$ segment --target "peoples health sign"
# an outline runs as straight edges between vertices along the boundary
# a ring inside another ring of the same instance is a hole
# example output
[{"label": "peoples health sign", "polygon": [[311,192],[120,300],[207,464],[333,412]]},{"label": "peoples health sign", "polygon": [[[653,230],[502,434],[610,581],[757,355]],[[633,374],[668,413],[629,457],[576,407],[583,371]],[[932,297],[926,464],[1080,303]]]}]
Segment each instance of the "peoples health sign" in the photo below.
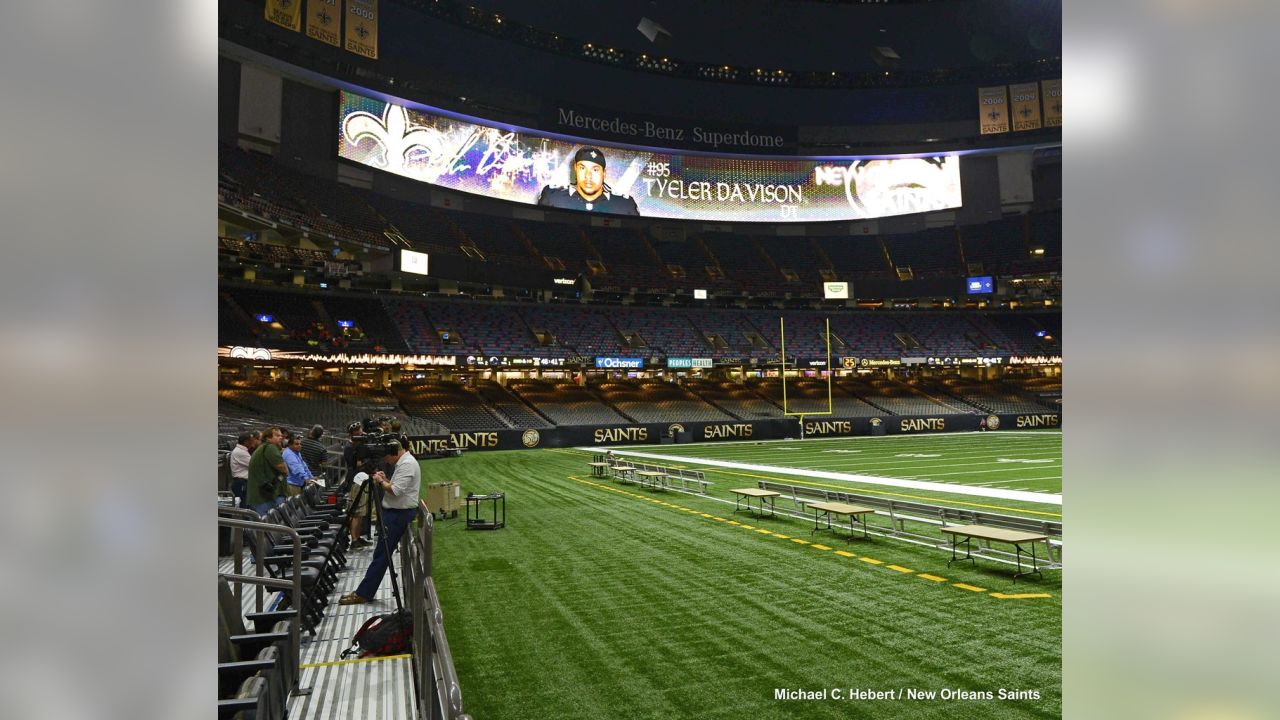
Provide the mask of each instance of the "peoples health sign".
[{"label": "peoples health sign", "polygon": [[643,358],[621,357],[595,357],[595,367],[599,369],[643,369]]},{"label": "peoples health sign", "polygon": [[711,358],[668,357],[667,360],[667,367],[675,369],[702,368],[710,368],[714,366]]}]

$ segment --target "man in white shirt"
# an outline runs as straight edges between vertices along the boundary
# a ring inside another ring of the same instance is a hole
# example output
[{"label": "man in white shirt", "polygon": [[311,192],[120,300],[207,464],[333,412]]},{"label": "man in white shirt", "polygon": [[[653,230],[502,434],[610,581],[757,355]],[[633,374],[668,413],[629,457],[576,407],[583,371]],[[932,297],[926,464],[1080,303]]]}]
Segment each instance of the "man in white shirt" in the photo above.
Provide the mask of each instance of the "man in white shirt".
[{"label": "man in white shirt", "polygon": [[247,431],[241,433],[238,438],[238,443],[229,456],[230,473],[232,478],[231,489],[234,496],[239,499],[238,507],[247,507],[246,501],[249,464],[252,452],[260,444],[260,433],[256,431]]},{"label": "man in white shirt", "polygon": [[394,452],[387,454],[384,460],[395,466],[390,479],[380,469],[367,481],[381,488],[382,492],[381,511],[383,533],[377,542],[372,560],[364,578],[354,592],[344,595],[338,602],[343,605],[368,603],[374,596],[386,572],[393,551],[399,543],[415,516],[419,500],[421,481],[421,468],[416,458],[396,441],[389,445]]}]

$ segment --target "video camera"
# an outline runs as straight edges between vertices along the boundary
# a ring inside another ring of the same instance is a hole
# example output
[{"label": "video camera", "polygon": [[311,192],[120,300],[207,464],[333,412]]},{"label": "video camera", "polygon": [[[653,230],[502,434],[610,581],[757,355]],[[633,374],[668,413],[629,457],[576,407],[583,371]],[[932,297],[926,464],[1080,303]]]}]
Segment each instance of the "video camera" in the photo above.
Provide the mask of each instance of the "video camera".
[{"label": "video camera", "polygon": [[358,462],[371,461],[378,461],[388,454],[395,454],[399,445],[398,436],[392,433],[377,432],[356,436],[351,439],[355,449],[355,458]]}]

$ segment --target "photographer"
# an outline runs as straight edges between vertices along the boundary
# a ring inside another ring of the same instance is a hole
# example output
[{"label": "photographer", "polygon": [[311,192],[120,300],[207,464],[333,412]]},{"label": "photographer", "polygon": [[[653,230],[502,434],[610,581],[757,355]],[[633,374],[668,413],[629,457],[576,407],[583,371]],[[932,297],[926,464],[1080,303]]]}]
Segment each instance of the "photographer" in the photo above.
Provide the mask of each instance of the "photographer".
[{"label": "photographer", "polygon": [[363,425],[357,420],[347,427],[350,441],[343,451],[343,464],[346,469],[346,475],[342,487],[347,494],[347,511],[352,549],[367,543],[362,537],[368,506],[367,487],[363,483],[369,476],[367,472],[361,472],[358,454],[358,445],[364,433]]},{"label": "photographer", "polygon": [[356,591],[343,596],[338,603],[345,605],[368,603],[374,596],[387,570],[392,553],[409,527],[416,514],[421,486],[421,469],[417,460],[399,442],[389,439],[382,447],[384,460],[395,467],[390,479],[382,470],[375,472],[365,484],[371,484],[381,492],[380,510],[382,519],[382,533],[377,543],[368,571]]}]

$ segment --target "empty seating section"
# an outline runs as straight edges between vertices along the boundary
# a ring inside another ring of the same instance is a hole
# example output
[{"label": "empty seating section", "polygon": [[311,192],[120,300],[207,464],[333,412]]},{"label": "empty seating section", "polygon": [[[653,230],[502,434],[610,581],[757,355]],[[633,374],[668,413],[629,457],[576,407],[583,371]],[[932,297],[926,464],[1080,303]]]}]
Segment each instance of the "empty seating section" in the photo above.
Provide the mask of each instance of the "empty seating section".
[{"label": "empty seating section", "polygon": [[292,169],[275,162],[268,156],[231,147],[219,145],[220,200],[263,215],[272,220],[281,220],[303,230],[313,230],[335,237],[352,239],[371,244],[390,245],[384,233],[385,222],[380,215],[349,188],[334,181],[321,179]]},{"label": "empty seating section", "polygon": [[902,328],[918,341],[923,349],[932,354],[953,355],[972,354],[977,348],[977,333],[962,319],[943,315],[922,313],[923,314],[901,314],[897,319]]},{"label": "empty seating section", "polygon": [[[897,357],[902,353],[903,347],[897,340],[894,334],[900,327],[895,315],[886,315],[870,313],[846,314],[830,314],[832,334],[845,342],[846,346],[842,356],[858,357]],[[833,361],[835,353],[833,347]]]},{"label": "empty seating section", "polygon": [[837,381],[841,389],[873,406],[881,408],[890,413],[897,415],[923,415],[973,412],[973,409],[953,399],[949,403],[947,398],[932,396],[923,390],[895,380],[885,379],[866,380],[849,378],[844,378]]},{"label": "empty seating section", "polygon": [[689,310],[688,315],[695,328],[705,337],[711,337],[716,344],[712,354],[714,358],[756,357],[761,358],[776,357],[777,350],[766,345],[760,346],[753,345],[750,336],[760,337],[759,330],[749,321],[745,313],[725,310]]},{"label": "empty seating section", "polygon": [[744,385],[730,381],[702,380],[688,380],[684,383],[690,390],[702,398],[740,419],[746,420],[766,418],[777,418],[783,416],[781,408],[761,396]]},{"label": "empty seating section", "polygon": [[716,260],[725,277],[735,282],[738,290],[745,291],[749,289],[757,294],[783,293],[788,290],[781,274],[770,262],[752,238],[722,233],[706,233],[701,236],[701,240]]},{"label": "empty seating section", "polygon": [[627,312],[619,314],[615,322],[624,332],[631,331],[638,332],[646,342],[648,350],[669,356],[710,357],[711,347],[697,329],[691,324],[687,315],[683,313],[674,313],[669,310],[648,308],[631,308]]},{"label": "empty seating section", "polygon": [[831,261],[839,277],[845,279],[861,275],[871,277],[888,277],[893,275],[893,269],[886,258],[878,240],[875,236],[814,237],[814,240]]},{"label": "empty seating section", "polygon": [[232,383],[224,381],[219,387],[219,398],[242,410],[263,418],[285,420],[301,425],[318,423],[330,428],[342,427],[359,417],[359,411],[328,394],[299,385],[282,381],[243,381]]},{"label": "empty seating section", "polygon": [[458,256],[463,254],[459,247],[465,238],[450,219],[453,214],[424,204],[393,198],[381,194],[360,190],[360,195],[409,241],[417,249],[431,253]]},{"label": "empty seating section", "polygon": [[553,427],[553,424],[535,410],[519,400],[516,396],[496,382],[491,380],[484,380],[476,382],[476,392],[480,397],[515,427],[520,429]]},{"label": "empty seating section", "polygon": [[970,263],[978,262],[982,263],[986,274],[1003,274],[1012,272],[1016,263],[1025,264],[1029,257],[1029,249],[1026,241],[1023,215],[974,226],[963,226],[959,228],[966,261]]},{"label": "empty seating section", "polygon": [[[1060,315],[984,313],[986,314],[970,315],[968,319],[994,346],[1002,352],[1014,354],[1041,354],[1060,351],[1056,341],[1060,335],[1061,319]],[[1041,330],[1054,339],[1047,341],[1035,334]]]},{"label": "empty seating section", "polygon": [[386,314],[381,302],[375,298],[364,298],[356,296],[324,295],[322,302],[325,309],[335,324],[341,320],[349,320],[354,322],[372,344],[380,346],[384,349],[400,351],[408,349],[394,324]]},{"label": "empty seating section", "polygon": [[612,380],[595,385],[598,394],[608,403],[638,422],[705,421],[714,422],[731,421],[735,418],[709,404],[690,391],[676,384],[659,380]]},{"label": "empty seating section", "polygon": [[[805,358],[825,358],[827,351],[826,328],[825,315],[818,313],[803,313],[792,311],[778,311],[768,312],[756,311],[749,314],[749,319],[759,330],[761,336],[772,346],[781,350],[783,342],[783,328],[779,323],[780,318],[785,319],[785,345],[788,358],[798,357]],[[833,337],[831,345],[833,362],[844,352],[838,345],[837,341]]]},{"label": "empty seating section", "polygon": [[665,265],[679,265],[685,272],[685,277],[681,285],[690,288],[702,288],[710,290],[728,290],[733,288],[734,284],[726,279],[712,278],[707,272],[707,267],[715,264],[714,260],[707,255],[703,246],[695,239],[691,238],[683,241],[656,242],[652,245]]},{"label": "empty seating section", "polygon": [[559,344],[584,356],[617,355],[623,352],[621,336],[609,318],[620,311],[615,308],[598,308],[538,305],[522,308],[521,313],[532,331],[546,330],[553,334]]},{"label": "empty seating section", "polygon": [[990,381],[982,382],[957,378],[947,378],[937,383],[941,391],[946,392],[985,412],[992,413],[1040,413],[1053,408],[1050,405],[1024,396],[1022,388],[1016,384]]},{"label": "empty seating section", "polygon": [[650,289],[662,289],[674,287],[675,283],[651,252],[648,244],[643,236],[635,230],[620,229],[592,228],[589,234],[590,241],[601,257],[607,270],[606,276],[591,280],[595,287],[607,287],[614,286],[622,288],[636,287]]},{"label": "empty seating section", "polygon": [[588,390],[569,381],[552,381],[540,379],[513,380],[508,387],[532,406],[536,407],[546,416],[559,425],[608,424],[620,424],[628,422],[626,418],[607,406]]},{"label": "empty seating section", "polygon": [[[845,418],[852,417],[868,417],[885,414],[881,410],[867,404],[845,392],[834,382],[829,393],[826,379],[798,378],[800,379],[788,379],[786,389],[786,412],[791,413],[826,413],[829,407],[833,417]],[[781,381],[777,379],[765,379],[747,383],[755,392],[780,406],[783,405],[783,390]]]},{"label": "empty seating section", "polygon": [[454,431],[470,431],[507,429],[511,427],[489,408],[478,395],[457,383],[445,381],[437,382],[417,381],[413,383],[398,383],[391,386],[392,391],[406,410],[414,415],[435,421]]},{"label": "empty seating section", "polygon": [[508,265],[536,265],[538,261],[529,253],[512,220],[477,214],[457,212],[448,216],[485,256],[486,260]]},{"label": "empty seating section", "polygon": [[383,301],[388,315],[395,324],[411,353],[432,354],[443,353],[447,351],[445,344],[438,335],[432,319],[428,314],[428,304],[420,302],[396,298],[388,298]]},{"label": "empty seating section", "polygon": [[[225,290],[231,300],[243,310],[253,324],[247,329],[249,334],[265,344],[269,339],[273,347],[306,346],[307,340],[318,341],[325,338],[328,331],[310,297],[302,294],[236,287]],[[270,323],[263,323],[256,320],[259,315],[268,315],[281,326],[277,328]]]},{"label": "empty seating section", "polygon": [[955,275],[964,272],[954,227],[928,229],[920,232],[903,235],[886,235],[882,237],[894,267],[910,266],[916,277],[935,275]]},{"label": "empty seating section", "polygon": [[577,227],[558,223],[540,223],[531,222],[523,224],[522,229],[534,247],[544,258],[551,257],[556,258],[563,263],[565,272],[574,274],[591,272],[586,262],[588,258],[597,259],[595,253],[591,252],[585,243],[581,229]]},{"label": "empty seating section", "polygon": [[818,288],[823,280],[820,270],[831,270],[829,263],[822,257],[815,241],[810,238],[762,238],[757,239],[780,269],[790,270],[796,273],[798,280],[790,285],[794,286],[792,290],[808,290],[815,293],[814,288]]}]

